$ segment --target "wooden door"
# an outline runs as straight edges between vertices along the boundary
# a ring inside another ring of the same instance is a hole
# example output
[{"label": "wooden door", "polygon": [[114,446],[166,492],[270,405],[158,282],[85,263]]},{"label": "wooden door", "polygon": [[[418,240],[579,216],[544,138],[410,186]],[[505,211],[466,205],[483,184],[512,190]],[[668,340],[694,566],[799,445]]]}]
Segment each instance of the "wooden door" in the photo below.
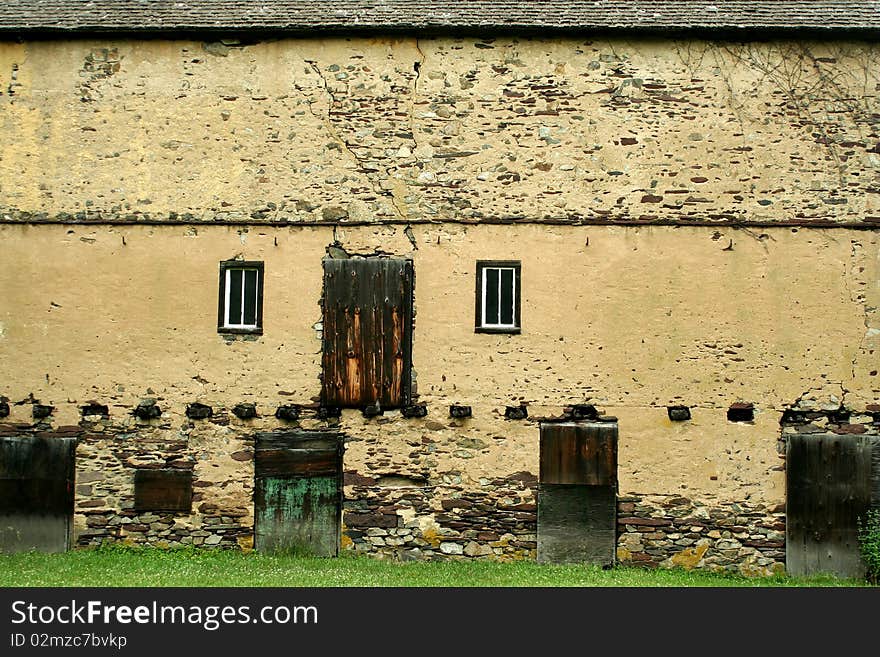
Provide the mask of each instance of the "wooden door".
[{"label": "wooden door", "polygon": [[859,435],[817,434],[797,434],[788,436],[786,446],[786,571],[793,576],[827,573],[842,577],[862,578],[865,574],[865,566],[859,554],[858,521],[872,505],[880,507],[880,438]]},{"label": "wooden door", "polygon": [[387,258],[324,259],[322,402],[325,406],[346,407],[362,407],[378,402],[382,408],[396,408],[408,405],[410,399],[413,304],[413,269],[411,260]]},{"label": "wooden door", "polygon": [[255,453],[255,549],[260,552],[280,552],[319,556],[337,556],[340,542],[342,498],[342,470],[343,436],[335,432],[294,430],[262,433],[256,434]]},{"label": "wooden door", "polygon": [[602,565],[613,565],[616,551],[617,461],[617,442],[618,428],[616,423],[567,422],[563,423],[540,423],[540,466],[537,527],[537,560],[542,563],[592,563]]},{"label": "wooden door", "polygon": [[44,552],[62,552],[69,549],[71,541],[74,492],[76,438],[70,437],[15,436],[11,437],[0,437],[0,552],[16,552],[34,550]]}]

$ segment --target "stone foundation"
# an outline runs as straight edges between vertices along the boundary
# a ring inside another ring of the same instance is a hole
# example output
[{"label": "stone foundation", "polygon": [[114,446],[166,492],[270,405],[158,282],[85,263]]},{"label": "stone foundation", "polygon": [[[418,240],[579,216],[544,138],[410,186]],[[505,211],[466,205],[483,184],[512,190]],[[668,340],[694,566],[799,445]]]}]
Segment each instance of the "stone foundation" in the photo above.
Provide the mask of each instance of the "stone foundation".
[{"label": "stone foundation", "polygon": [[463,491],[450,486],[415,488],[381,488],[372,486],[355,486],[346,489],[343,548],[376,556],[403,560],[484,558],[503,561],[535,558],[537,516],[534,492],[537,478],[524,471],[503,479],[492,480],[481,491]]},{"label": "stone foundation", "polygon": [[[179,412],[145,420],[135,417],[85,416],[78,425],[52,426],[50,417],[31,423],[0,423],[0,435],[77,437],[74,542],[78,548],[116,542],[160,547],[199,546],[243,550],[253,549],[253,434],[279,422],[239,420],[220,407],[208,419],[194,420]],[[374,436],[353,438],[345,462],[341,550],[392,560],[534,560],[537,555],[537,475],[527,470],[470,482],[456,471],[427,469],[418,450],[407,457],[416,465],[409,470],[395,462],[400,455],[388,451],[393,434],[422,430],[434,437],[414,441],[433,456],[445,450],[460,450],[461,437],[442,437],[459,422],[431,424],[390,415],[368,427]],[[620,565],[736,572],[751,577],[785,573],[786,504],[716,498],[712,496],[627,492],[618,496],[616,560]],[[860,434],[880,434],[880,406],[869,406],[861,413],[840,407],[820,409],[800,401],[781,413],[778,452],[784,459],[786,434],[830,432]],[[137,511],[134,507],[134,472],[145,467],[192,471],[192,508],[190,512]],[[353,417],[320,421],[306,408],[302,422],[365,433]],[[518,423],[521,431],[538,430]],[[369,458],[359,459],[359,449]]]},{"label": "stone foundation", "polygon": [[717,571],[733,571],[749,576],[767,576],[785,573],[785,510],[783,504],[770,508],[732,502],[690,500],[684,497],[669,495],[627,495],[618,498],[618,523],[617,560],[624,565],[695,568]]}]

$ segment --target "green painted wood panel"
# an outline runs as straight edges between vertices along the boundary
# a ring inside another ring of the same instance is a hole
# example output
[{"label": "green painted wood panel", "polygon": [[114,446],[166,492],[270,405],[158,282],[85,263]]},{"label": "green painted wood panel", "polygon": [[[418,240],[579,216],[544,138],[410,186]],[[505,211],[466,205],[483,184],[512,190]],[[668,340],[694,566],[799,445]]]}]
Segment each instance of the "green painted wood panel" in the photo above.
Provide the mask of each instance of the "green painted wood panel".
[{"label": "green painted wood panel", "polygon": [[262,552],[279,552],[330,557],[338,555],[341,531],[344,435],[336,431],[295,429],[255,433],[255,550]]},{"label": "green painted wood panel", "polygon": [[255,501],[255,547],[257,551],[273,553],[282,552],[318,556],[337,556],[340,536],[340,513],[338,477],[264,477],[256,480]]}]

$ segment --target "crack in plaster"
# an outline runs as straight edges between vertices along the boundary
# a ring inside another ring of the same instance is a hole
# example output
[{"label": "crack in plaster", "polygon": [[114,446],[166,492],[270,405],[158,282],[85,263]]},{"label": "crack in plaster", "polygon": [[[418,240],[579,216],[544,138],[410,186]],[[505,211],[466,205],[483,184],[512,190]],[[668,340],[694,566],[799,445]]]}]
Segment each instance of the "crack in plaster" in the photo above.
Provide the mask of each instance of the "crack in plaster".
[{"label": "crack in plaster", "polygon": [[[352,144],[344,138],[334,125],[331,116],[332,107],[339,102],[330,87],[323,73],[315,60],[305,60],[306,62],[321,81],[321,85],[328,97],[328,104],[326,117],[321,116],[313,109],[313,101],[308,95],[306,98],[310,113],[317,119],[324,123],[329,133],[344,149],[354,161],[359,171],[363,173],[374,192],[389,199],[392,206],[402,220],[406,220],[406,215],[398,204],[393,192],[384,190],[381,186],[370,174],[371,169],[365,166],[365,160],[356,153]],[[386,178],[389,172],[385,167]]]},{"label": "crack in plaster", "polygon": [[[870,327],[867,304],[867,281],[862,277],[857,277],[859,273],[857,263],[864,259],[863,244],[855,240],[851,240],[850,262],[849,273],[844,266],[844,282],[851,301],[861,307],[864,330],[856,347],[851,364],[851,377],[854,382],[856,378],[856,368],[859,355],[864,352],[865,343]],[[850,287],[850,276],[855,283],[856,289]]]}]

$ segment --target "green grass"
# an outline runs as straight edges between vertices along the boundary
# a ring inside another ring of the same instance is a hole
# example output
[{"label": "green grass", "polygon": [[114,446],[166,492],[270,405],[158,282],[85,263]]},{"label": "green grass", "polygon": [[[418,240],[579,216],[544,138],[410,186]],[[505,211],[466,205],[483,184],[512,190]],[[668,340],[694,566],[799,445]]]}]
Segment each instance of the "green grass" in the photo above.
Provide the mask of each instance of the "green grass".
[{"label": "green grass", "polygon": [[869,586],[865,581],[843,580],[828,576],[805,578],[746,578],[734,575],[682,570],[651,570],[640,568],[618,567],[608,570],[586,565],[551,565],[528,562],[503,563],[484,561],[402,563],[348,554],[335,559],[266,555],[207,549],[162,549],[108,547],[95,549],[80,549],[61,554],[29,553],[0,555],[0,586],[5,587],[441,587],[842,587]]}]

